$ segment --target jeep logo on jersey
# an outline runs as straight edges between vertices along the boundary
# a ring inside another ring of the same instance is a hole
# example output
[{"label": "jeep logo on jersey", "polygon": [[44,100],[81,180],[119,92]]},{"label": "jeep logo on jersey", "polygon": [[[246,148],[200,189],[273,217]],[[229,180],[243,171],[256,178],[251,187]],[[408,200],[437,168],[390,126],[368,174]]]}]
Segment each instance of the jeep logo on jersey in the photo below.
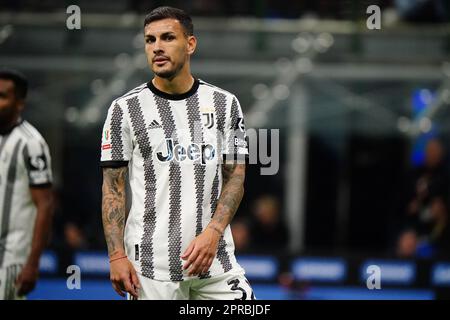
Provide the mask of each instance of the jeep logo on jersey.
[{"label": "jeep logo on jersey", "polygon": [[168,162],[174,160],[178,162],[181,162],[187,159],[191,161],[196,161],[201,159],[201,164],[205,165],[207,161],[214,159],[215,155],[215,148],[210,144],[198,144],[192,143],[185,147],[179,144],[174,145],[174,144],[172,139],[166,139],[166,150],[157,152],[157,157],[160,162]]}]

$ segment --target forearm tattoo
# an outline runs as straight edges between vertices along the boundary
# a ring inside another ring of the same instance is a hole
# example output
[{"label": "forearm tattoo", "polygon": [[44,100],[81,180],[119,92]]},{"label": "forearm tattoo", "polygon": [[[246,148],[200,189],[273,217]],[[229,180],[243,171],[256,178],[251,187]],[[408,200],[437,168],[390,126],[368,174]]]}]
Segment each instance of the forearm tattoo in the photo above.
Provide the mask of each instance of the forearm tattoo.
[{"label": "forearm tattoo", "polygon": [[213,217],[213,221],[219,224],[224,229],[232,220],[238,208],[243,196],[244,190],[245,168],[245,164],[238,164],[235,163],[231,164],[224,164],[222,167],[223,182],[222,191],[218,202],[216,211]]},{"label": "forearm tattoo", "polygon": [[123,167],[119,168],[103,168],[102,205],[102,218],[105,236],[108,249],[109,256],[124,250],[123,239],[126,210],[125,203],[125,180],[127,169],[127,167]]}]

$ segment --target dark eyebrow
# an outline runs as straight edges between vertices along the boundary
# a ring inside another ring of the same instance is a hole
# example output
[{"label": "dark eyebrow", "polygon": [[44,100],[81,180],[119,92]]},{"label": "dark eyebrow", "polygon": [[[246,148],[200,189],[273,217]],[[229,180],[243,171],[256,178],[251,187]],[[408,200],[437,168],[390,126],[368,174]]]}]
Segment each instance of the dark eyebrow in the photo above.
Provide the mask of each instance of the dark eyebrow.
[{"label": "dark eyebrow", "polygon": [[[170,35],[174,35],[175,37],[176,33],[172,31],[168,31],[163,33],[159,36],[162,37],[164,37]],[[146,38],[146,39],[152,37],[156,37],[155,35],[151,34],[147,34],[143,36]]]},{"label": "dark eyebrow", "polygon": [[169,31],[164,33],[160,36],[162,37],[170,35],[177,35],[174,33],[175,32]]}]

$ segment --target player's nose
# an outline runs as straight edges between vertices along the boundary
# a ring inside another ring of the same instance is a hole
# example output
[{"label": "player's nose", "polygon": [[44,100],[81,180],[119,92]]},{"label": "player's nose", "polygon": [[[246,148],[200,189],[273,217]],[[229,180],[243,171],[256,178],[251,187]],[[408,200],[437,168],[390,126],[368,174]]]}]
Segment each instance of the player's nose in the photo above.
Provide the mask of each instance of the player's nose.
[{"label": "player's nose", "polygon": [[153,50],[154,54],[157,55],[155,54],[160,54],[164,52],[163,47],[162,49],[161,43],[159,39],[156,39],[154,43]]}]

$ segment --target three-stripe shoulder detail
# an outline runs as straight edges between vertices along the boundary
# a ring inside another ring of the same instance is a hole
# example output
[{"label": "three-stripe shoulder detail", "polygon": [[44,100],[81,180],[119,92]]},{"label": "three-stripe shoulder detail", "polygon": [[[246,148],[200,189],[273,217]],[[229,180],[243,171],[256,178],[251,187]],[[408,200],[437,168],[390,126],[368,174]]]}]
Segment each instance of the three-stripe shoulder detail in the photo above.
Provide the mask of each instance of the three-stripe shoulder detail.
[{"label": "three-stripe shoulder detail", "polygon": [[30,124],[26,121],[23,121],[18,127],[21,132],[27,140],[41,140],[42,138],[41,134]]},{"label": "three-stripe shoulder detail", "polygon": [[113,105],[117,103],[121,100],[126,98],[130,98],[133,96],[138,94],[147,88],[147,87],[146,83],[143,84],[129,91],[123,95],[117,98],[113,101]]},{"label": "three-stripe shoulder detail", "polygon": [[206,82],[202,80],[199,80],[200,85],[203,85],[212,88],[214,90],[229,96],[234,97],[235,95],[230,92],[225,90],[221,88]]}]

